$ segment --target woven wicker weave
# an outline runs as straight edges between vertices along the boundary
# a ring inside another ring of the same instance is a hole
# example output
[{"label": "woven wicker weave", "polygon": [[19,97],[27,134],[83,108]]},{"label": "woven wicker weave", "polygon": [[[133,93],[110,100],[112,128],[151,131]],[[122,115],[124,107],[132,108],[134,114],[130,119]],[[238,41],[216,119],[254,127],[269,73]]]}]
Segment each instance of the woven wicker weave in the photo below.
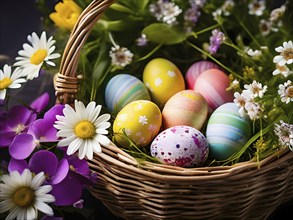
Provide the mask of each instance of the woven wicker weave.
[{"label": "woven wicker weave", "polygon": [[[108,147],[103,147],[103,153],[94,156],[94,161],[89,161],[90,169],[99,175],[99,183],[89,190],[97,198],[101,200],[114,215],[127,219],[266,219],[279,205],[288,201],[293,198],[293,153],[287,150],[283,150],[274,154],[258,163],[250,161],[239,163],[233,166],[223,166],[192,168],[181,168],[147,162],[141,166],[136,160],[113,144]],[[80,51],[88,36],[91,29],[103,12],[112,4],[114,0],[93,0],[91,4],[83,11],[69,39],[61,61],[60,71],[55,78],[55,87],[58,102],[72,104],[78,90],[76,72]]]}]

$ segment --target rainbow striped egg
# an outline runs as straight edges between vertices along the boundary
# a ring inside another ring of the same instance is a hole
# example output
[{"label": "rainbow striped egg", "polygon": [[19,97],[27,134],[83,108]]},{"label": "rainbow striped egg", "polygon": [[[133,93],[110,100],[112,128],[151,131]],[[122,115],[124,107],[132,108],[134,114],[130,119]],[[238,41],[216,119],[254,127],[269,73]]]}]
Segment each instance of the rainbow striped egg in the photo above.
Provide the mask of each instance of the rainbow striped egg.
[{"label": "rainbow striped egg", "polygon": [[232,155],[240,150],[248,140],[251,135],[251,128],[248,117],[241,117],[239,114],[239,108],[234,102],[229,102],[222,105],[215,110],[210,117],[207,124],[206,135],[207,140],[209,145],[211,155],[217,160],[224,160],[228,158]]},{"label": "rainbow striped egg", "polygon": [[140,100],[149,100],[151,99],[147,89],[143,82],[141,81],[137,78],[136,77],[129,74],[119,74],[111,78],[111,79],[108,83],[105,90],[105,103],[110,112],[114,113],[118,113],[121,109],[129,103],[133,101]]}]

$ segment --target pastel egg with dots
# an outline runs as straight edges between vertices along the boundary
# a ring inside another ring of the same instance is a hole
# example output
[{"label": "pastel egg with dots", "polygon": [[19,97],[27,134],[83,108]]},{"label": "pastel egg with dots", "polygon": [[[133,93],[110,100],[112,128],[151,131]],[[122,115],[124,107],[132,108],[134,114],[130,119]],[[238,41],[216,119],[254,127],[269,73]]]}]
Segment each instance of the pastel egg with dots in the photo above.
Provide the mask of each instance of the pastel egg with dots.
[{"label": "pastel egg with dots", "polygon": [[150,147],[151,155],[157,159],[164,164],[175,166],[184,167],[190,167],[197,166],[203,163],[207,158],[209,153],[209,149],[207,141],[205,137],[201,132],[194,128],[189,126],[175,126],[167,129],[161,132],[152,142]]},{"label": "pastel egg with dots", "polygon": [[204,96],[207,101],[209,108],[209,112],[213,112],[216,108],[225,103],[233,101],[234,96],[232,92],[227,90],[230,84],[229,76],[222,71],[218,69],[208,69],[199,75],[196,80],[194,87],[194,90],[200,93]]},{"label": "pastel egg with dots", "polygon": [[113,123],[113,133],[114,131],[113,140],[114,142],[121,146],[126,146],[129,144],[128,139],[135,143],[138,147],[142,147],[150,144],[152,140],[156,137],[160,130],[162,123],[162,117],[161,112],[157,105],[151,101],[145,100],[137,100],[127,104],[117,115]]},{"label": "pastel egg with dots", "polygon": [[230,102],[222,105],[215,110],[211,115],[208,121],[206,131],[206,137],[210,148],[210,152],[212,156],[217,160],[223,160],[227,159],[231,156],[239,151],[246,143],[249,139],[251,135],[251,126],[248,117],[241,117],[239,113],[239,108],[234,102]]},{"label": "pastel egg with dots", "polygon": [[155,58],[147,63],[143,71],[143,82],[147,87],[151,96],[151,100],[157,104],[161,109],[170,97],[176,93],[185,89],[185,85],[184,78],[181,72],[177,66],[170,61],[164,58]]},{"label": "pastel egg with dots", "polygon": [[105,91],[105,103],[109,111],[113,113],[117,113],[127,104],[133,101],[138,100],[149,100],[151,99],[148,91],[146,87],[143,82],[134,76],[129,74],[119,74],[115,76],[107,83]]},{"label": "pastel egg with dots", "polygon": [[207,60],[203,60],[193,63],[187,70],[185,76],[186,88],[189,89],[193,89],[197,78],[198,78],[198,76],[206,70],[211,69],[220,69],[219,65],[217,65],[217,64]]},{"label": "pastel egg with dots", "polygon": [[201,130],[207,119],[208,115],[208,107],[207,102],[203,96],[200,93],[193,90],[183,90],[173,95],[167,102],[162,110],[163,126],[164,129],[178,125],[185,125],[193,127],[199,130]]}]

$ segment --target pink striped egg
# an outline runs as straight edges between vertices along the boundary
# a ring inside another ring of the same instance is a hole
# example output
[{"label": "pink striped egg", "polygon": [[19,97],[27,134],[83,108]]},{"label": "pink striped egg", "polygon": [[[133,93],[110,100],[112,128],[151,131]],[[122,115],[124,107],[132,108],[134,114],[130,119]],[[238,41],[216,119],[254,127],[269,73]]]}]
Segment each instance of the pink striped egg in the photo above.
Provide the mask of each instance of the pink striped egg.
[{"label": "pink striped egg", "polygon": [[200,131],[207,119],[208,113],[208,106],[207,102],[203,96],[199,93],[193,90],[184,90],[177,93],[170,98],[165,105],[162,112],[163,120],[163,128],[166,129],[173,126],[182,125],[190,126],[195,128]]},{"label": "pink striped egg", "polygon": [[207,101],[209,107],[209,111],[211,112],[224,103],[233,101],[233,93],[225,90],[229,87],[230,83],[228,76],[222,71],[218,69],[210,69],[205,71],[204,71],[197,79],[194,86],[194,90],[200,93],[204,96]]},{"label": "pink striped egg", "polygon": [[220,69],[220,67],[216,64],[210,61],[202,60],[203,61],[198,61],[192,64],[188,69],[185,75],[185,78],[187,89],[193,89],[194,87],[195,82],[198,76],[206,70],[211,69]]}]

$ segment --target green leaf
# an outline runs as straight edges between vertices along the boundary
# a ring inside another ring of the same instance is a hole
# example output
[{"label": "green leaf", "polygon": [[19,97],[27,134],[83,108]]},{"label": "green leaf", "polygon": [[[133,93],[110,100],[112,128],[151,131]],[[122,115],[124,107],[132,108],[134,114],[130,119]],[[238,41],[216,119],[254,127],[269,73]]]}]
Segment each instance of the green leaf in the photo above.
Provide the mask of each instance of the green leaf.
[{"label": "green leaf", "polygon": [[137,21],[136,21],[132,19],[127,19],[112,21],[108,21],[100,19],[98,22],[99,23],[103,25],[108,31],[123,31],[131,29],[136,26],[137,26]]},{"label": "green leaf", "polygon": [[142,33],[146,35],[148,40],[155,43],[168,45],[177,44],[183,42],[188,36],[183,29],[177,26],[171,26],[166,24],[160,23],[153,23],[143,29]]}]

